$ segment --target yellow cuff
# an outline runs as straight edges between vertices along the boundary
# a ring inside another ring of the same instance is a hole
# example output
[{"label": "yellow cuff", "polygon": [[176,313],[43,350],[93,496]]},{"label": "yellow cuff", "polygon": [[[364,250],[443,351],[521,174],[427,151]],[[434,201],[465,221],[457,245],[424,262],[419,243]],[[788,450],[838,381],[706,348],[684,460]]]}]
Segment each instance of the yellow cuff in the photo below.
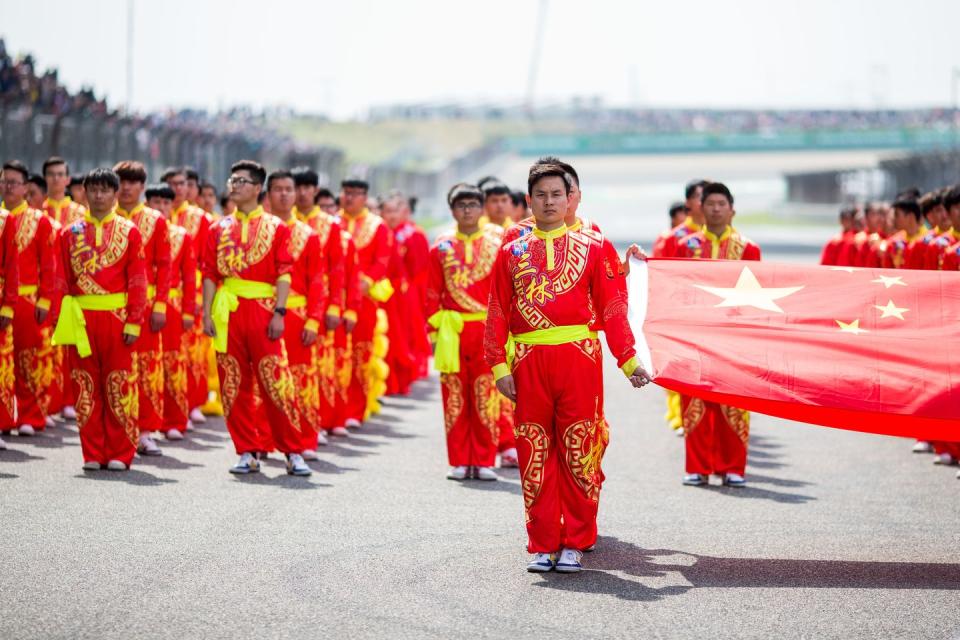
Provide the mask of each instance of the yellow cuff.
[{"label": "yellow cuff", "polygon": [[167,304],[164,302],[155,302],[152,309],[154,313],[166,313],[167,309]]},{"label": "yellow cuff", "polygon": [[39,298],[36,303],[36,307],[41,309],[47,311],[49,310],[51,305],[51,301],[47,298]]},{"label": "yellow cuff", "polygon": [[621,366],[621,369],[627,377],[631,377],[633,373],[640,365],[638,359],[634,356]]},{"label": "yellow cuff", "polygon": [[11,320],[14,316],[14,310],[12,306],[3,305],[5,306],[0,307],[0,317],[11,318]]},{"label": "yellow cuff", "polygon": [[329,305],[326,311],[326,315],[334,315],[339,317],[341,314],[341,309],[339,305]]},{"label": "yellow cuff", "polygon": [[319,322],[315,319],[310,318],[306,321],[304,325],[304,329],[314,333],[318,333],[319,326]]},{"label": "yellow cuff", "polygon": [[141,330],[141,326],[128,323],[123,326],[123,333],[129,335],[136,336],[140,336]]},{"label": "yellow cuff", "polygon": [[192,314],[182,314],[182,319],[188,319],[192,320],[194,319],[194,315]]},{"label": "yellow cuff", "polygon": [[492,367],[492,372],[496,382],[497,381],[509,375],[511,375],[511,371],[506,363],[500,363]]},{"label": "yellow cuff", "polygon": [[289,283],[293,280],[291,274],[287,273],[288,274],[283,274],[278,277],[277,279],[277,283],[284,282]]},{"label": "yellow cuff", "polygon": [[345,320],[349,320],[353,322],[357,322],[357,315],[356,311],[352,310],[348,310],[342,313],[342,318]]}]

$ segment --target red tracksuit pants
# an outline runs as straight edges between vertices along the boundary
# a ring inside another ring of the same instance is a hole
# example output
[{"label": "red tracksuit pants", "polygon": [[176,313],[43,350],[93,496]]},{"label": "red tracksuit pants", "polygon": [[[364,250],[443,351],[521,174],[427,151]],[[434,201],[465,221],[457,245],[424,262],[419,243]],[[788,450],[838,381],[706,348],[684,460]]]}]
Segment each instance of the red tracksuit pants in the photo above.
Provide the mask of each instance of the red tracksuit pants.
[{"label": "red tracksuit pants", "polygon": [[441,385],[449,466],[475,466],[494,467],[497,449],[498,422],[500,401],[509,402],[500,397],[489,369],[483,358],[483,322],[473,321],[466,323],[460,337],[460,372],[441,374]]},{"label": "red tracksuit pants", "polygon": [[182,327],[182,312],[171,302],[167,308],[167,320],[161,335],[163,377],[163,420],[160,430],[164,432],[174,429],[185,432],[190,407],[188,393],[188,357],[187,334]]},{"label": "red tracksuit pants", "polygon": [[15,369],[13,339],[13,328],[12,323],[6,330],[0,331],[0,425],[16,425],[16,420]]},{"label": "red tracksuit pants", "polygon": [[686,461],[686,472],[706,475],[733,473],[744,475],[747,459],[747,449],[749,434],[749,416],[743,410],[688,396],[682,396],[682,414],[685,437]]},{"label": "red tracksuit pants", "polygon": [[138,378],[139,398],[139,428],[141,432],[163,431],[164,427],[164,394],[163,390],[164,374],[162,366],[161,333],[151,331],[149,310],[141,330],[141,334],[134,346],[134,356]]},{"label": "red tracksuit pants", "polygon": [[15,391],[17,399],[17,424],[3,424],[0,428],[8,430],[20,425],[29,425],[38,430],[43,430],[46,423],[46,408],[51,402],[51,390],[55,380],[54,356],[50,343],[50,332],[45,329],[50,320],[41,325],[37,324],[34,316],[35,308],[32,296],[20,296],[15,307],[13,323],[14,357],[16,374],[15,379]]},{"label": "red tracksuit pants", "polygon": [[[256,300],[240,299],[238,307],[229,317],[227,353],[217,353],[218,370],[226,423],[238,454],[262,451],[263,441],[259,431],[269,430],[274,444],[284,454],[302,452],[302,441],[295,385],[289,369],[283,340],[270,340],[267,335],[267,329],[273,313]],[[263,414],[258,411],[254,395],[255,386],[259,391]],[[262,415],[266,417],[267,424],[258,424]]]},{"label": "red tracksuit pants", "polygon": [[344,419],[351,419],[362,421],[365,415],[367,404],[367,392],[369,387],[368,366],[372,356],[373,338],[377,320],[377,304],[366,297],[362,302],[354,330],[350,335],[352,344],[351,354],[351,364],[352,374],[347,391],[346,402],[344,408]]},{"label": "red tracksuit pants", "polygon": [[191,409],[200,407],[207,402],[208,390],[208,350],[212,348],[211,339],[204,334],[202,328],[202,305],[198,304],[195,319],[195,324],[192,330],[186,333],[186,339],[188,359],[188,400]]},{"label": "red tracksuit pants", "polygon": [[127,346],[123,340],[123,321],[111,311],[83,311],[92,354],[81,359],[72,346],[69,353],[77,420],[84,462],[99,462],[102,466],[115,459],[130,465],[134,456],[139,435],[138,420],[140,398],[134,359],[134,346]]},{"label": "red tracksuit pants", "polygon": [[300,451],[316,449],[318,444],[317,437],[321,424],[320,411],[318,355],[318,346],[316,342],[308,347],[303,345],[302,336],[306,318],[298,315],[297,310],[290,310],[286,317],[284,340],[288,358],[290,371],[293,378],[297,394],[297,401],[300,414],[300,433],[302,437]]},{"label": "red tracksuit pants", "polygon": [[601,481],[600,461],[605,435],[599,415],[598,400],[603,380],[595,373],[601,358],[598,340],[589,338],[581,341],[559,345],[517,345],[513,373],[516,386],[515,429],[525,507],[529,553],[554,552],[562,548],[584,549],[594,544],[597,536],[596,522]]},{"label": "red tracksuit pants", "polygon": [[[338,335],[343,333],[342,326],[334,331],[327,331],[318,337],[317,355],[319,386],[318,392],[320,421],[321,428],[329,430],[336,426],[343,426],[342,418],[338,423],[336,405],[339,394],[338,389],[338,370],[336,364],[336,346]],[[342,340],[345,346],[346,337],[344,333]],[[341,351],[346,349],[342,346]]]},{"label": "red tracksuit pants", "polygon": [[334,348],[333,361],[334,371],[331,375],[334,387],[334,397],[331,415],[330,428],[344,425],[347,418],[351,417],[348,411],[348,407],[351,387],[354,381],[353,362],[353,332],[347,333],[342,323],[334,333]]}]

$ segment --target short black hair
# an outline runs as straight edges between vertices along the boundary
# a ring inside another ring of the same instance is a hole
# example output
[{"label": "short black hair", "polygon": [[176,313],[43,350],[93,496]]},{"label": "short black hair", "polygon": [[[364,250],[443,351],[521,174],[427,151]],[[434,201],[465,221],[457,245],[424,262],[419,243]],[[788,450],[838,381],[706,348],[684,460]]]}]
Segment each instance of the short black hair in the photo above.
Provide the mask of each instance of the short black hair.
[{"label": "short black hair", "polygon": [[119,177],[122,181],[129,181],[133,182],[146,183],[147,179],[147,173],[143,164],[137,161],[129,160],[121,161],[114,165],[113,170]]},{"label": "short black hair", "polygon": [[709,182],[703,185],[703,189],[701,197],[701,202],[704,202],[709,195],[719,194],[725,196],[732,207],[734,203],[734,199],[732,194],[728,187],[724,184],[719,182]]},{"label": "short black hair", "polygon": [[69,177],[70,173],[69,166],[65,159],[59,156],[52,156],[45,160],[42,166],[42,174],[45,176],[47,169],[52,166],[64,165],[67,174]]},{"label": "short black hair", "polygon": [[670,205],[669,212],[669,217],[672,218],[680,211],[686,212],[687,210],[686,204],[682,202],[676,202]]},{"label": "short black hair", "polygon": [[28,181],[30,176],[30,172],[26,165],[21,160],[11,160],[4,163],[2,167],[4,174],[9,170],[16,171],[22,174],[24,183]]},{"label": "short black hair", "polygon": [[202,180],[199,184],[199,189],[201,193],[205,189],[212,189],[215,196],[217,193],[217,189],[215,185],[211,182],[207,180]]},{"label": "short black hair", "polygon": [[706,186],[710,182],[703,179],[696,179],[687,183],[685,187],[685,199],[689,199],[695,195],[697,188],[701,188]]},{"label": "short black hair", "polygon": [[104,186],[110,188],[114,191],[119,190],[120,179],[116,172],[109,168],[102,167],[94,169],[86,174],[83,180],[83,185],[85,189],[91,186]]},{"label": "short black hair", "polygon": [[360,188],[369,193],[369,182],[364,179],[357,177],[350,177],[341,181],[341,188]]},{"label": "short black hair", "polygon": [[279,169],[270,173],[267,179],[266,186],[267,190],[269,191],[276,180],[289,179],[293,181],[296,186],[296,182],[294,176],[290,170],[284,169]]},{"label": "short black hair", "polygon": [[418,201],[417,196],[411,196],[407,199],[407,203],[410,209],[411,215],[415,214],[416,208]]},{"label": "short black hair", "polygon": [[922,217],[921,208],[918,199],[907,196],[908,197],[900,197],[895,200],[892,205],[893,209],[897,209],[913,215],[917,221],[920,221]]},{"label": "short black hair", "polygon": [[47,193],[47,183],[43,176],[38,174],[31,174],[26,182],[36,185],[43,193]]},{"label": "short black hair", "polygon": [[201,181],[198,171],[191,166],[184,166],[184,171],[187,181],[191,180],[195,181],[199,184]]},{"label": "short black hair", "polygon": [[940,189],[923,195],[919,200],[922,214],[926,216],[930,211],[943,204],[943,193]]},{"label": "short black hair", "polygon": [[523,191],[519,190],[515,190],[511,192],[511,197],[513,205],[518,207],[521,206],[526,206],[526,195]]},{"label": "short black hair", "polygon": [[542,179],[549,177],[557,177],[561,178],[564,184],[566,192],[569,196],[571,189],[569,174],[561,167],[557,165],[534,163],[531,167],[528,174],[528,193],[532,195],[533,186]]},{"label": "short black hair", "polygon": [[186,176],[186,169],[183,167],[176,167],[172,166],[165,169],[161,175],[161,181],[168,182],[173,176],[182,174]]},{"label": "short black hair", "polygon": [[255,182],[262,185],[266,179],[266,172],[263,166],[258,162],[251,160],[241,160],[235,163],[230,167],[231,174],[240,171],[247,171]]},{"label": "short black hair", "polygon": [[482,204],[484,201],[484,193],[475,185],[467,183],[457,183],[448,191],[447,198],[447,202],[451,209],[459,200],[470,199],[474,199],[478,201]]},{"label": "short black hair", "polygon": [[156,183],[148,186],[145,190],[145,199],[158,198],[173,200],[175,199],[175,194],[172,188],[165,183]]},{"label": "short black hair", "polygon": [[848,218],[854,218],[858,211],[858,207],[855,205],[847,205],[841,208],[839,216],[841,219]]},{"label": "short black hair", "polygon": [[229,194],[224,193],[221,197],[220,195],[219,201],[221,208],[221,209],[225,209],[228,201],[230,200],[230,198]]},{"label": "short black hair", "polygon": [[496,176],[488,175],[479,179],[476,184],[478,188],[482,191],[488,182],[495,181],[499,182],[499,180]]},{"label": "short black hair", "polygon": [[305,166],[300,166],[292,169],[291,172],[296,186],[308,186],[319,187],[319,176],[317,172],[309,167]]},{"label": "short black hair", "polygon": [[902,190],[896,195],[895,200],[909,200],[907,199],[919,200],[922,194],[919,188],[915,186],[911,186]]},{"label": "short black hair", "polygon": [[76,186],[83,186],[84,182],[84,174],[72,176],[69,183],[68,188]]},{"label": "short black hair", "polygon": [[322,187],[318,190],[315,200],[317,202],[322,198],[329,198],[337,200],[336,196],[328,188]]},{"label": "short black hair", "polygon": [[943,200],[943,204],[947,209],[960,204],[960,183],[959,183],[947,188]]},{"label": "short black hair", "polygon": [[546,156],[541,158],[536,162],[539,164],[549,164],[558,166],[564,170],[578,187],[580,186],[579,176],[573,166],[553,156]]},{"label": "short black hair", "polygon": [[486,182],[482,188],[478,187],[483,193],[486,198],[492,195],[511,195],[511,189],[504,183],[498,180],[491,180]]}]

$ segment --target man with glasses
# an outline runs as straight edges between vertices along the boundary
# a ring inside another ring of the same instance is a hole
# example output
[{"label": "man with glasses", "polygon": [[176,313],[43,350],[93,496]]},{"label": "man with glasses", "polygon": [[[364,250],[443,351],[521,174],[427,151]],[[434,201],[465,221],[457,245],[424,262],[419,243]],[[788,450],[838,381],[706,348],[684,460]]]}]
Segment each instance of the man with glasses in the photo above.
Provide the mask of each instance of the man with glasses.
[{"label": "man with glasses", "polygon": [[29,436],[45,428],[51,403],[51,391],[55,378],[48,318],[51,306],[55,301],[55,281],[56,267],[54,230],[50,220],[43,212],[29,207],[25,197],[29,171],[21,161],[14,160],[4,163],[0,181],[3,191],[3,208],[7,209],[14,225],[16,250],[19,262],[18,301],[13,315],[14,354],[16,369],[17,424],[8,423],[0,426],[0,430],[9,431],[17,428],[20,435]]},{"label": "man with glasses", "polygon": [[[15,240],[15,224],[8,211],[0,206],[0,425],[15,423],[16,410],[14,349],[13,342],[13,318],[18,299],[19,276]],[[6,449],[6,443],[0,437],[0,450]]]},{"label": "man with glasses", "polygon": [[[203,280],[204,333],[214,339],[226,424],[240,459],[229,471],[235,474],[246,474],[259,471],[258,453],[263,454],[268,431],[273,444],[286,456],[288,474],[306,476],[312,473],[302,457],[302,439],[296,390],[285,354],[283,339],[293,263],[289,250],[290,229],[276,217],[266,214],[258,202],[267,175],[263,167],[254,161],[244,160],[232,165],[228,188],[237,208],[236,213],[218,220],[210,227],[201,261]],[[260,421],[254,395],[254,386],[258,387],[268,425]]]},{"label": "man with glasses", "polygon": [[483,337],[493,266],[502,240],[502,228],[493,224],[480,225],[483,208],[483,193],[474,185],[459,183],[448,192],[448,203],[457,225],[456,232],[442,234],[430,250],[427,272],[426,311],[430,328],[436,338],[435,366],[441,375],[441,382],[450,479],[460,481],[469,478],[492,481],[499,479],[493,469],[496,460],[498,437],[499,399],[493,376],[484,360]]}]

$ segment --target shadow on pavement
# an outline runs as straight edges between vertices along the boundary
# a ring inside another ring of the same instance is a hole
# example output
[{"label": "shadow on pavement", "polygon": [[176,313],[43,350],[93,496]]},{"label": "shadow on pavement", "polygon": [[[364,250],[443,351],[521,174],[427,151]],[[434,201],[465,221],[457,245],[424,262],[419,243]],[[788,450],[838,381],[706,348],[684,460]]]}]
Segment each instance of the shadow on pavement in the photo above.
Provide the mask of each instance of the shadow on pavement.
[{"label": "shadow on pavement", "polygon": [[498,481],[466,480],[457,482],[464,488],[484,492],[491,492],[491,491],[511,493],[517,495],[522,495],[522,486],[517,482],[511,482],[502,478]]},{"label": "shadow on pavement", "polygon": [[[74,431],[69,431],[62,428],[54,427],[39,432],[32,436],[9,436],[8,443],[22,444],[39,448],[59,448],[65,446],[78,446],[79,442],[79,434]],[[64,442],[64,438],[75,438],[76,440],[72,442]]]},{"label": "shadow on pavement", "polygon": [[115,472],[106,470],[94,471],[85,471],[73,477],[89,480],[108,482],[122,483],[139,486],[161,486],[167,484],[177,483],[177,480],[169,478],[160,478],[149,473],[134,469],[122,472]]},{"label": "shadow on pavement", "polygon": [[[36,456],[24,451],[13,448],[9,448],[4,450],[0,450],[0,461],[5,462],[27,462],[33,460],[42,460],[47,459],[41,456]],[[13,443],[13,446],[15,446],[20,443]]]},{"label": "shadow on pavement", "polygon": [[142,466],[155,467],[160,469],[183,470],[204,466],[205,465],[184,462],[172,456],[167,453],[161,456],[142,456],[137,460],[137,464]]},{"label": "shadow on pavement", "polygon": [[14,474],[4,473],[0,473],[0,480],[10,479],[14,479],[19,477],[18,475]]},{"label": "shadow on pavement", "polygon": [[323,487],[331,487],[332,485],[323,483],[311,482],[310,477],[298,477],[285,474],[277,476],[266,476],[262,472],[243,475],[233,475],[234,482],[243,484],[247,484],[271,486],[294,490],[314,490]]},{"label": "shadow on pavement", "polygon": [[[662,549],[648,550],[612,537],[600,537],[594,553],[586,555],[584,562],[586,570],[577,575],[544,574],[536,586],[567,591],[612,595],[624,600],[649,601],[680,594],[696,588],[791,588],[950,590],[960,590],[960,564],[745,558],[720,558]],[[644,579],[651,581],[680,580],[686,584],[657,587],[644,584]]]},{"label": "shadow on pavement", "polygon": [[[747,486],[738,488],[714,485],[694,488],[716,492],[733,498],[742,499],[763,499],[786,504],[803,504],[817,499],[815,497],[803,494],[780,492],[762,488],[749,484]],[[752,483],[754,477],[752,474],[748,474],[747,479]]]}]

